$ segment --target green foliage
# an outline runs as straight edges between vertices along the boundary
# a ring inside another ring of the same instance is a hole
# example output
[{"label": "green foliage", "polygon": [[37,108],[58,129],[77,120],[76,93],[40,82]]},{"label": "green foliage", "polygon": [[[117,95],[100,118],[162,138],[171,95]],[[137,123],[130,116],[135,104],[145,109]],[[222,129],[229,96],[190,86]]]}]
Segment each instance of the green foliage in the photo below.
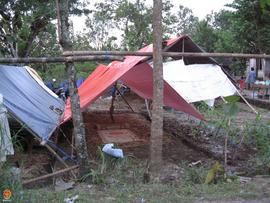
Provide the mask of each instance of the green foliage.
[{"label": "green foliage", "polygon": [[[0,15],[0,51],[1,55],[6,56],[19,57],[38,56],[42,55],[53,56],[60,53],[59,45],[56,39],[56,27],[52,22],[56,17],[56,4],[54,0],[45,1],[27,0],[0,0],[0,6],[1,10]],[[88,5],[85,2],[77,0],[69,0],[70,8],[70,13],[76,15],[80,15],[83,13],[89,13],[89,10],[84,6]]]},{"label": "green foliage", "polygon": [[223,98],[227,101],[226,105],[225,103],[223,107],[224,113],[224,115],[227,117],[232,117],[236,115],[237,115],[237,112],[238,114],[240,110],[237,104],[237,103],[240,99],[240,97],[235,95],[231,96],[230,96]]},{"label": "green foliage", "polygon": [[269,14],[270,2],[270,0],[260,0],[260,5],[263,11]]},{"label": "green foliage", "polygon": [[270,15],[269,15],[263,11],[260,5],[260,0],[252,0],[248,1],[242,0],[234,0],[234,2],[228,6],[234,9],[232,19],[232,30],[240,46],[243,51],[254,53],[267,53],[270,49],[267,45],[270,39],[270,35],[268,31],[269,29]]},{"label": "green foliage", "polygon": [[236,104],[240,99],[240,97],[236,95],[231,95],[233,96],[228,96],[224,98],[228,103],[232,104]]},{"label": "green foliage", "polygon": [[[167,184],[145,184],[139,183],[135,185],[132,184],[128,181],[123,181],[111,186],[103,185],[101,187],[93,186],[89,189],[86,185],[82,185],[79,190],[73,190],[58,192],[46,189],[30,190],[25,191],[23,202],[45,202],[62,203],[64,198],[73,196],[77,194],[80,196],[77,202],[84,203],[93,203],[100,202],[98,203],[119,202],[151,202],[149,203],[160,202],[172,203],[179,202],[222,202],[220,201],[231,202],[234,200],[240,200],[261,199],[261,197],[267,195],[262,190],[253,183],[240,184],[240,183],[236,181],[229,183],[219,182],[221,183],[207,185],[205,184],[198,184],[194,185],[182,184],[178,186]],[[82,188],[88,188],[86,189],[80,189]]]},{"label": "green foliage", "polygon": [[123,35],[122,48],[126,50],[136,50],[142,47],[152,41],[152,26],[151,28],[152,20],[152,8],[147,5],[144,1],[137,1],[133,3],[129,1],[125,0],[126,1],[120,1],[115,11],[115,19],[118,25],[119,24],[118,28],[124,33]]},{"label": "green foliage", "polygon": [[258,115],[254,122],[246,123],[243,134],[244,132],[247,136],[245,141],[247,145],[254,146],[257,150],[256,156],[252,157],[249,162],[250,168],[249,166],[249,171],[250,175],[259,174],[265,174],[269,175],[270,173],[270,124],[268,123],[263,122],[260,115]]},{"label": "green foliage", "polygon": [[[181,5],[179,5],[179,9],[177,12],[177,22],[175,26],[176,28],[176,33],[179,34],[183,35],[184,34],[188,35],[192,37],[195,37],[195,33],[197,24],[199,21],[198,17],[194,16],[194,15],[191,9],[188,8]],[[174,32],[173,34],[175,34]]]},{"label": "green foliage", "polygon": [[267,123],[262,122],[259,117],[254,121],[254,122],[246,124],[244,133],[248,134],[247,141],[250,144],[254,144],[255,141],[256,149],[257,147],[260,156],[263,157],[269,157],[268,159],[270,162],[270,125]]},{"label": "green foliage", "polygon": [[214,45],[215,43],[218,39],[217,35],[215,32],[214,28],[211,26],[210,21],[212,19],[204,19],[206,20],[199,21],[196,26],[194,36],[193,38],[195,42],[199,44],[206,52],[213,52],[215,51],[215,47]]},{"label": "green foliage", "polygon": [[83,176],[81,180],[84,181],[90,180],[92,183],[96,184],[100,184],[104,183],[106,178],[113,173],[117,174],[117,171],[121,171],[119,172],[121,173],[123,167],[127,167],[129,163],[129,157],[125,157],[121,159],[115,158],[106,154],[103,152],[102,151],[100,147],[99,146],[97,153],[98,157],[97,164],[94,168],[90,169],[90,172],[84,176]]},{"label": "green foliage", "polygon": [[194,105],[196,108],[197,109],[201,112],[206,112],[211,109],[204,101],[198,101],[200,102],[195,102]]},{"label": "green foliage", "polygon": [[21,198],[21,196],[20,192],[22,191],[22,187],[21,183],[18,179],[14,178],[14,174],[12,172],[12,167],[9,165],[5,163],[4,164],[0,163],[0,190],[1,194],[6,189],[8,189],[12,191],[12,201],[16,202],[20,202]]},{"label": "green foliage", "polygon": [[207,173],[207,169],[205,167],[201,166],[195,166],[189,167],[187,163],[183,162],[181,165],[182,168],[183,166],[184,172],[183,177],[182,177],[184,184],[192,185],[195,184],[203,184]]},{"label": "green foliage", "polygon": [[[57,80],[56,83],[58,85],[63,81],[68,79],[67,72],[66,72],[64,64],[49,64],[49,65],[42,66],[44,65],[38,65],[34,66],[35,68],[43,79],[45,81],[52,80],[50,79],[54,78]],[[74,64],[77,72],[77,78],[81,77],[86,78],[90,75],[93,70],[99,65],[93,62],[78,62]]]},{"label": "green foliage", "polygon": [[224,173],[224,169],[222,165],[218,162],[216,162],[211,168],[208,172],[206,177],[205,180],[205,184],[209,184],[215,181],[216,181],[218,173]]}]

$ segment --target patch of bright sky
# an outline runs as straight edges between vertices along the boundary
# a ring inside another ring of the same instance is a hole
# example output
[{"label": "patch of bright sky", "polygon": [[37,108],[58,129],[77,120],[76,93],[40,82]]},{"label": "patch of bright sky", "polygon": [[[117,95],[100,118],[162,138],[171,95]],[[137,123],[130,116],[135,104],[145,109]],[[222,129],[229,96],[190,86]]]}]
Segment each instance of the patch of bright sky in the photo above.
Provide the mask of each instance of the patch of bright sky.
[{"label": "patch of bright sky", "polygon": [[[233,2],[233,0],[171,0],[172,4],[175,6],[176,10],[180,4],[191,9],[193,12],[195,16],[199,17],[199,19],[203,19],[206,15],[211,13],[211,11],[216,12],[222,9],[228,9],[228,8],[224,6]],[[83,16],[81,17],[72,17],[74,27],[74,31],[75,33],[82,32],[84,27],[85,27],[84,22],[85,24],[85,17]],[[89,0],[90,2],[90,6],[97,2],[102,2],[102,0]],[[153,4],[153,0],[147,0],[145,1],[149,4]],[[129,0],[132,1],[136,1],[134,0]]]}]

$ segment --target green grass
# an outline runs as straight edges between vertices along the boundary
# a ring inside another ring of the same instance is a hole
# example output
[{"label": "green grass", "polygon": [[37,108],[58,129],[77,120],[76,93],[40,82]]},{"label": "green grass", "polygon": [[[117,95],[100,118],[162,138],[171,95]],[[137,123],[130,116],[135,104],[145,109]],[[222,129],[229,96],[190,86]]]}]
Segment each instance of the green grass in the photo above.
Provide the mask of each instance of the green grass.
[{"label": "green grass", "polygon": [[[79,199],[75,202],[120,202],[170,202],[188,202],[208,200],[220,200],[255,199],[259,199],[269,197],[270,193],[266,194],[262,188],[262,185],[251,181],[251,182],[242,185],[237,179],[231,182],[218,181],[216,184],[207,185],[203,183],[209,167],[207,164],[199,167],[188,167],[186,163],[174,163],[181,169],[182,173],[179,181],[163,184],[162,183],[148,184],[143,184],[143,176],[146,165],[145,161],[140,160],[130,157],[126,157],[123,159],[115,159],[105,155],[99,151],[98,155],[97,165],[90,170],[84,182],[77,184],[75,188],[69,191],[60,192],[56,192],[50,187],[39,189],[23,189],[18,185],[7,181],[1,189],[8,187],[14,190],[15,194],[11,202],[56,203],[62,203],[64,199],[79,194]],[[222,117],[222,108],[218,108],[214,110],[204,109],[208,117],[219,119]],[[256,125],[250,134],[268,134],[263,131],[262,126]],[[83,69],[84,65],[82,65],[77,69]],[[8,175],[3,175],[0,177],[5,177]],[[257,164],[253,163],[253,167]]]},{"label": "green grass", "polygon": [[78,188],[70,191],[60,192],[55,192],[50,189],[28,190],[24,192],[23,196],[20,200],[20,202],[53,202],[57,203],[63,202],[64,198],[73,196],[78,194],[79,198],[77,202],[125,202],[188,202],[198,200],[224,200],[247,199],[253,199],[260,198],[264,195],[258,190],[257,190],[255,185],[251,184],[243,185],[236,181],[231,183],[221,183],[210,185],[199,184],[197,185],[182,185],[160,184],[148,184],[138,183],[134,185],[129,183],[123,182],[107,186],[93,186],[89,189],[86,184]]},{"label": "green grass", "polygon": [[[75,202],[87,203],[96,202],[117,202],[121,203],[130,202],[183,202],[191,202],[197,200],[224,200],[247,199],[253,199],[265,197],[260,188],[251,183],[243,185],[236,180],[232,182],[222,182],[220,181],[216,184],[212,184],[208,185],[201,183],[202,181],[194,182],[195,178],[203,175],[208,169],[205,167],[195,167],[190,168],[186,166],[182,167],[184,163],[179,163],[179,165],[184,171],[184,175],[180,182],[174,182],[166,184],[160,183],[154,183],[144,184],[142,179],[146,163],[130,158],[126,158],[122,160],[115,159],[105,156],[94,170],[100,171],[101,167],[103,173],[102,175],[103,181],[95,184],[90,180],[78,184],[73,190],[60,192],[55,192],[51,187],[40,189],[23,190],[23,192],[17,191],[14,202],[41,203],[62,203],[65,198],[79,195],[79,199]],[[198,171],[195,173],[190,171]]]}]

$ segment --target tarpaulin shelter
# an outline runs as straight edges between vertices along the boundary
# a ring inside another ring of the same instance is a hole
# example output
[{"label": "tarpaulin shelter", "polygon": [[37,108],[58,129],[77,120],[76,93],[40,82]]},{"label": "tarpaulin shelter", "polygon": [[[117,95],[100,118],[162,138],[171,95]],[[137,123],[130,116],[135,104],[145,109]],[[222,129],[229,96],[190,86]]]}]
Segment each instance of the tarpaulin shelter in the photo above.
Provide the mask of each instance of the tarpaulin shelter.
[{"label": "tarpaulin shelter", "polygon": [[4,102],[3,103],[8,110],[9,114],[17,119],[22,125],[39,138],[44,141],[48,140],[60,122],[62,114],[64,110],[64,102],[57,97],[54,93],[50,91],[38,77],[33,72],[29,67],[20,67],[12,66],[0,65],[0,74],[1,78],[0,89],[0,94],[2,94],[4,98]]},{"label": "tarpaulin shelter", "polygon": [[[152,57],[138,56],[126,56],[124,62],[112,62],[109,66],[99,65],[96,69],[85,81],[78,90],[80,98],[81,111],[86,108],[100,96],[102,95],[104,91],[114,84],[118,80],[120,79],[136,93],[140,96],[147,99],[151,99],[153,94],[153,70],[146,61]],[[203,116],[199,113],[189,104],[164,80],[164,104],[175,109],[189,114],[203,120]],[[201,49],[193,43],[191,39],[187,36],[184,36],[166,41],[166,46],[164,47],[164,51],[174,51],[178,52],[182,50],[183,46],[185,52],[193,51],[197,52],[201,52]],[[185,58],[187,63],[216,63],[212,58],[202,58],[196,57],[194,58]],[[67,101],[63,123],[71,118],[71,107],[70,100]],[[139,50],[139,52],[152,52],[153,48],[152,44]]]},{"label": "tarpaulin shelter", "polygon": [[[209,104],[214,104],[214,100],[219,97],[226,97],[234,94],[238,91],[229,78],[228,78],[219,65],[213,64],[196,64],[186,65],[182,59],[180,60],[176,60],[163,63],[163,76],[166,81],[189,103],[201,101],[205,101]],[[152,66],[154,64],[148,63]]]}]

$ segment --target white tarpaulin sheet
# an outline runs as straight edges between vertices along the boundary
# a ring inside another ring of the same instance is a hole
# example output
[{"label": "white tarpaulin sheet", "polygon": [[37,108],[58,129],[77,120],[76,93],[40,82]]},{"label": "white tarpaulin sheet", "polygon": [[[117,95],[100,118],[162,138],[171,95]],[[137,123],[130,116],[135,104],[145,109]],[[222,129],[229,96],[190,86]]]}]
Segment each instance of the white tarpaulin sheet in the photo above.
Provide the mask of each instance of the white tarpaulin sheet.
[{"label": "white tarpaulin sheet", "polygon": [[190,103],[199,101],[212,100],[220,96],[226,97],[232,95],[236,92],[236,88],[231,82],[222,70],[220,66],[212,64],[201,64],[185,65],[183,60],[172,61],[163,63],[163,74],[164,78],[186,101]]}]

